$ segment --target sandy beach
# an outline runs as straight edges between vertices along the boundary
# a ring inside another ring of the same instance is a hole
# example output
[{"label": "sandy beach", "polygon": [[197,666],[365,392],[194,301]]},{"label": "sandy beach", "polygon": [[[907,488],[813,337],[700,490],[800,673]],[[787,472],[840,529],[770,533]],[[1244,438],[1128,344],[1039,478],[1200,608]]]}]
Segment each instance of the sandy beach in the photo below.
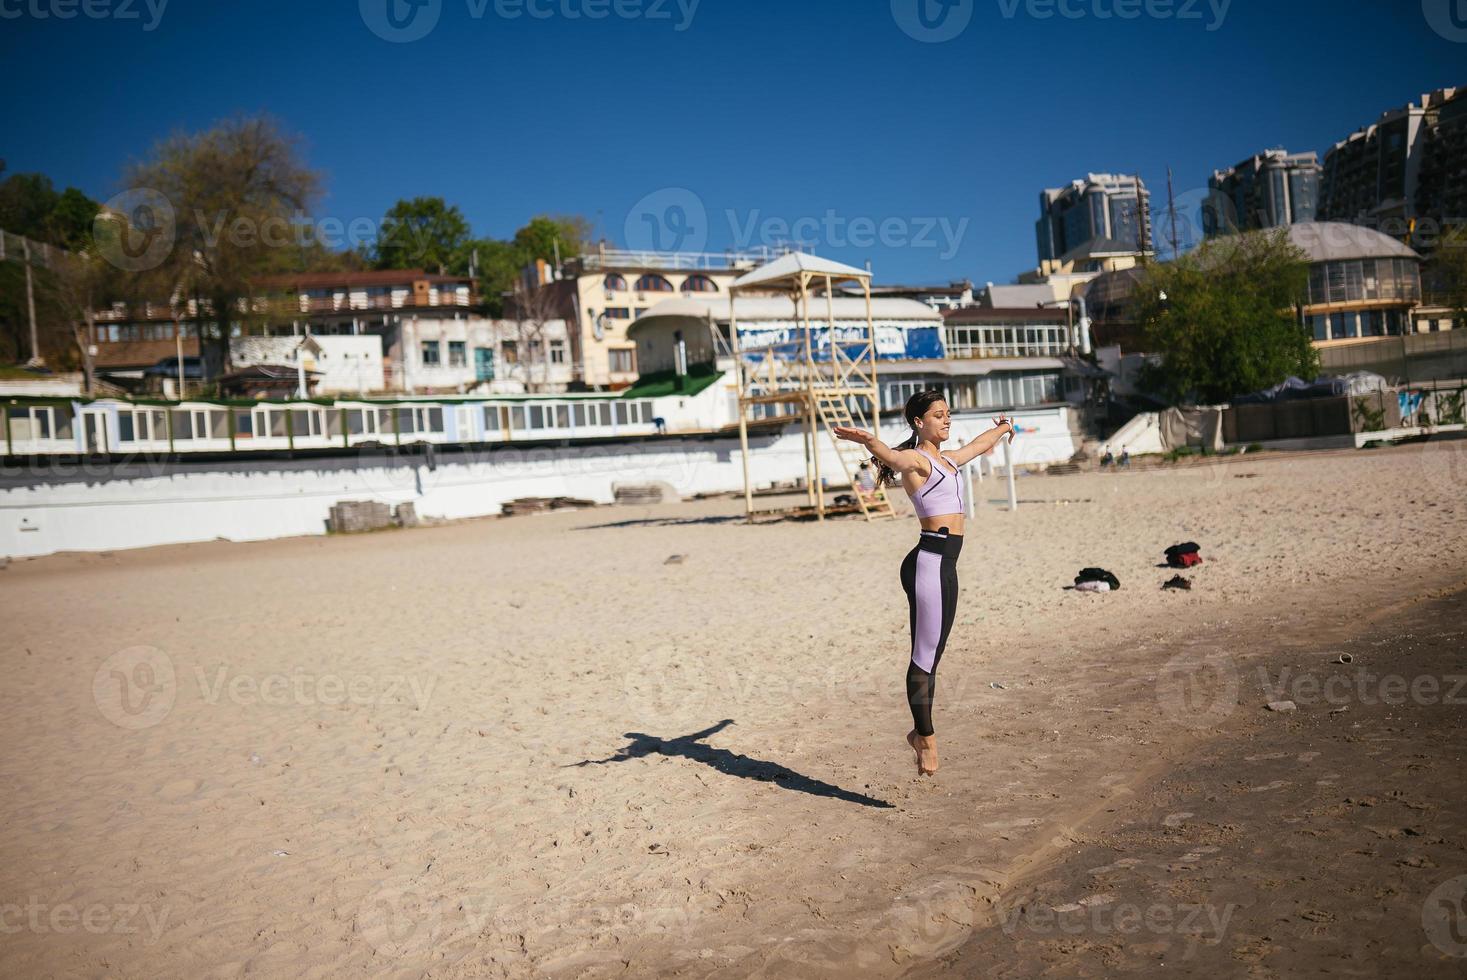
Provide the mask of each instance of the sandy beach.
[{"label": "sandy beach", "polygon": [[[965,536],[958,615],[940,670],[935,713],[943,769],[918,779],[906,743],[907,610],[897,575],[916,521],[743,524],[741,498],[582,510],[350,536],[193,545],[13,561],[0,574],[6,684],[0,968],[4,976],[850,977],[1147,975],[1161,964],[1195,974],[1461,976],[1467,958],[1467,796],[1463,790],[1467,607],[1467,440],[1364,451],[1246,456],[1124,472],[1022,477],[1016,514],[991,482]],[[1163,591],[1162,549],[1192,539],[1203,549],[1188,592]],[[1064,589],[1089,564],[1113,570],[1123,588],[1102,596]]]}]

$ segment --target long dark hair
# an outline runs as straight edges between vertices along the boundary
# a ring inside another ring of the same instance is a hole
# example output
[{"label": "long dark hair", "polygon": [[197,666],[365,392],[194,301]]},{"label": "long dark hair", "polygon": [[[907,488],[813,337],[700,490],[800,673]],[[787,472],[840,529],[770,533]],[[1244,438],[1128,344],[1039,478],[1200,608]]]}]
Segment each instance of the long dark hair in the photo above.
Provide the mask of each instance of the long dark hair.
[{"label": "long dark hair", "polygon": [[[924,416],[934,403],[945,400],[945,393],[939,389],[927,389],[914,394],[906,401],[903,411],[903,417],[913,430],[906,440],[893,448],[899,451],[915,448],[918,442],[915,422]],[[872,462],[876,467],[876,482],[878,486],[888,486],[894,479],[895,473],[889,465],[872,456]]]}]

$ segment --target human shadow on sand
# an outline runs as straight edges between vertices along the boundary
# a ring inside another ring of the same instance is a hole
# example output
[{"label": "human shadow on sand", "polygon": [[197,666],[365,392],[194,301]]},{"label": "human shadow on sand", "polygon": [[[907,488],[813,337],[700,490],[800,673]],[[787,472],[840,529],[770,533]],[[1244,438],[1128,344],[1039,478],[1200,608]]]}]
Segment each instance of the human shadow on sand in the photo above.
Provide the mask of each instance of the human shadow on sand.
[{"label": "human shadow on sand", "polygon": [[836,799],[876,808],[894,808],[891,803],[802,775],[784,766],[703,744],[702,740],[733,724],[732,718],[724,720],[699,732],[671,739],[665,739],[637,732],[628,732],[623,735],[632,741],[611,757],[597,760],[585,760],[565,767],[579,767],[623,762],[653,754],[683,757],[709,766],[725,774],[767,782],[773,782],[785,789]]},{"label": "human shadow on sand", "polygon": [[571,530],[595,530],[599,529],[658,526],[682,526],[687,525],[741,523],[747,520],[743,514],[736,515],[712,515],[700,517],[673,518],[669,517],[659,518],[646,518],[630,519],[575,527]]}]

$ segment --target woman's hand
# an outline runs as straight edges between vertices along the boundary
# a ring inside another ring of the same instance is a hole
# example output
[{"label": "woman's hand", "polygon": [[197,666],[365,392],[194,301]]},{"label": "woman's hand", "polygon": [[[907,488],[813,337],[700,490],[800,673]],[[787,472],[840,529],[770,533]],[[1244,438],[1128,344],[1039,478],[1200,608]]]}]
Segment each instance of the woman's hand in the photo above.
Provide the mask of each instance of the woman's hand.
[{"label": "woman's hand", "polygon": [[835,426],[832,431],[837,438],[867,446],[875,438],[873,434],[860,429],[842,426]]},{"label": "woman's hand", "polygon": [[1001,415],[993,419],[995,427],[1006,425],[1009,427],[1008,435],[1011,443],[1017,428],[1015,422],[1016,421]]}]

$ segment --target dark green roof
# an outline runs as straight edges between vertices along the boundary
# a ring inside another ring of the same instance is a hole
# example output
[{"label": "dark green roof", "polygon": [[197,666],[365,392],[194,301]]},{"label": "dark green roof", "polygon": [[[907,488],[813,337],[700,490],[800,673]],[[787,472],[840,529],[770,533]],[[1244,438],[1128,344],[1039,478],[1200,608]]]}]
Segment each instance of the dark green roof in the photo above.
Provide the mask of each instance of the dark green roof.
[{"label": "dark green roof", "polygon": [[682,387],[678,387],[678,378],[672,370],[663,371],[641,376],[635,384],[622,392],[620,397],[630,399],[696,395],[719,380],[724,375],[710,364],[691,365]]}]

